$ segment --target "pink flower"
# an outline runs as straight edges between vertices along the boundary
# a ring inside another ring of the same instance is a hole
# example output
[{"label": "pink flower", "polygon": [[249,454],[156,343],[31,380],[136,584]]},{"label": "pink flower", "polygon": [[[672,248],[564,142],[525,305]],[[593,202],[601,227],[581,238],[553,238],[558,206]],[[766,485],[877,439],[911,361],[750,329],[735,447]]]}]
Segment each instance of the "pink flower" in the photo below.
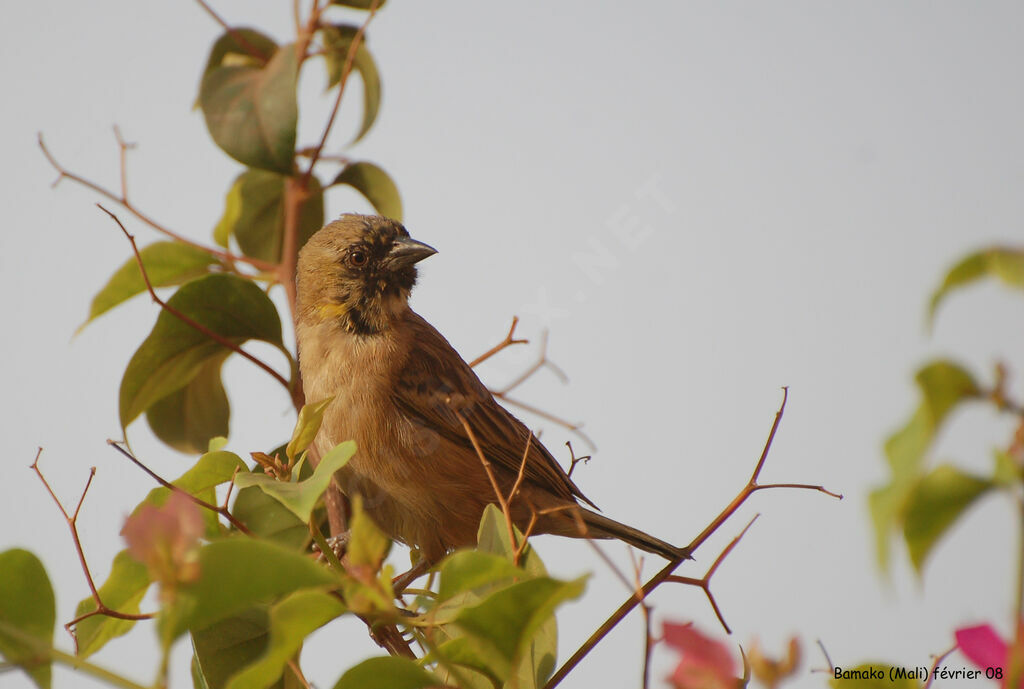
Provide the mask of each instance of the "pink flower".
[{"label": "pink flower", "polygon": [[198,552],[204,529],[204,522],[198,506],[181,493],[174,491],[163,506],[157,507],[151,504],[144,504],[127,520],[121,532],[132,556],[147,566],[151,578],[160,583],[170,592],[180,583],[194,581],[198,576]]},{"label": "pink flower", "polygon": [[736,685],[736,664],[727,645],[706,636],[694,628],[692,624],[678,624],[667,622],[663,624],[663,641],[683,654],[682,658],[669,679],[676,689],[734,689]]},{"label": "pink flower", "polygon": [[[990,624],[956,629],[955,636],[960,651],[978,668],[986,672],[987,677],[1001,680],[1000,685],[1005,688],[1009,687],[1009,673],[1011,666],[1011,650],[1015,651],[1012,655],[1016,656],[1018,668],[1024,657],[1021,648],[1011,649],[1006,641],[1002,639]],[[1024,689],[1024,673],[1018,672],[1018,689]]]}]

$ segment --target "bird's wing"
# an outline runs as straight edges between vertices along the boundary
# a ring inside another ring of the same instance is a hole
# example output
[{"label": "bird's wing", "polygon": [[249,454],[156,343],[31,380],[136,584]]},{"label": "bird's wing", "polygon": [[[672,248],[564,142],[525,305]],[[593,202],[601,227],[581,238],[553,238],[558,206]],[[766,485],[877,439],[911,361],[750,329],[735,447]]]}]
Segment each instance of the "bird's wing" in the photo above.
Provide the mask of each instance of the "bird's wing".
[{"label": "bird's wing", "polygon": [[466,420],[487,459],[515,475],[520,471],[528,437],[530,441],[523,478],[566,500],[578,498],[593,506],[545,447],[535,438],[524,424],[497,403],[469,366],[439,332],[417,314],[410,312],[407,321],[411,338],[410,353],[393,386],[394,401],[399,408],[448,440],[471,449],[472,443],[458,415]]}]

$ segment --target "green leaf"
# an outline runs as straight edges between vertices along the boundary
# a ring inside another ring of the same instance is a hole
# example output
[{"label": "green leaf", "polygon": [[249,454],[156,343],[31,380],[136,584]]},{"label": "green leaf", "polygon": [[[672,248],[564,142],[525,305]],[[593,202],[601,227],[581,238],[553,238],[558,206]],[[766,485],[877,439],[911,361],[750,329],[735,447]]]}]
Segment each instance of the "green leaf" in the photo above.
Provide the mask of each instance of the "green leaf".
[{"label": "green leaf", "polygon": [[414,662],[406,658],[388,656],[368,659],[346,671],[334,686],[334,689],[423,689],[443,686],[439,678],[425,670]]},{"label": "green leaf", "polygon": [[[491,594],[479,604],[461,610],[454,623],[466,633],[467,644],[486,664],[493,674],[507,680],[519,662],[529,650],[535,633],[540,630],[542,624],[553,615],[555,608],[562,602],[579,597],[584,590],[585,578],[565,582],[546,577],[541,577],[514,584]],[[554,670],[554,657],[552,653],[548,658],[538,659],[538,672],[547,675]],[[543,684],[543,678],[537,678]]]},{"label": "green leaf", "polygon": [[[265,652],[270,641],[268,606],[256,606],[200,629],[193,630],[191,635],[194,653],[193,662],[193,675],[198,674],[207,689],[224,689],[231,677],[258,660]],[[279,674],[269,680],[273,682],[280,678]]]},{"label": "green leaf", "polygon": [[334,597],[320,591],[308,590],[296,592],[270,608],[269,619],[269,642],[262,656],[243,670],[233,676],[227,685],[227,689],[265,689],[272,684],[272,678],[279,677],[285,670],[288,661],[297,654],[305,638],[311,633],[344,612],[344,606]]},{"label": "green leaf", "polygon": [[308,448],[319,431],[325,411],[335,397],[331,397],[318,402],[305,404],[300,411],[291,439],[286,448],[286,456],[292,461]]},{"label": "green leaf", "polygon": [[303,548],[310,540],[309,526],[278,501],[256,487],[252,486],[238,491],[231,513],[241,521],[256,535],[294,550]]},{"label": "green leaf", "polygon": [[985,277],[995,277],[1010,287],[1024,288],[1024,250],[1002,247],[994,247],[968,255],[950,269],[939,288],[931,296],[928,313],[928,322],[930,326],[934,320],[935,314],[940,304],[949,293]]},{"label": "green leaf", "polygon": [[[478,550],[505,556],[511,562],[514,556],[515,548],[510,541],[504,514],[494,503],[486,505],[478,531]],[[527,545],[520,556],[520,567],[529,574],[535,576],[543,576],[548,574],[544,564],[531,546]],[[517,528],[513,528],[517,542],[521,542],[523,535]]]},{"label": "green leaf", "polygon": [[[140,611],[140,603],[151,583],[146,566],[131,556],[127,550],[122,550],[114,558],[109,575],[98,591],[101,599],[107,607],[118,612],[137,615]],[[86,658],[102,648],[107,642],[129,632],[135,624],[134,620],[117,619],[103,615],[96,615],[83,620],[76,625],[77,655]],[[95,600],[90,595],[78,604],[75,617],[97,610]]]},{"label": "green leaf", "polygon": [[910,494],[907,504],[904,528],[904,534],[914,568],[920,573],[926,558],[942,535],[950,528],[967,508],[994,485],[991,480],[981,478],[965,473],[950,465],[940,465],[920,480]]},{"label": "green leaf", "polygon": [[[829,685],[835,689],[920,689],[922,683],[916,679],[902,678],[890,682],[889,669],[895,664],[879,662],[868,662],[852,668],[835,668],[840,671],[856,673],[847,678],[837,679],[833,677],[829,679]],[[875,676],[880,674],[881,679],[873,678],[867,678],[872,670]],[[862,674],[864,678],[856,678],[858,674]],[[911,670],[915,668],[907,668]]]},{"label": "green leaf", "polygon": [[[281,260],[285,221],[285,189],[288,178],[280,174],[251,167],[236,178],[226,197],[224,213],[214,230],[214,240],[226,248],[229,239],[233,234],[243,254],[275,264]],[[323,189],[316,176],[310,176],[308,194],[299,202],[298,231],[298,244],[300,248],[324,223]]]},{"label": "green leaf", "polygon": [[[124,428],[156,402],[188,384],[209,360],[222,356],[228,349],[165,310],[161,310],[153,329],[130,360],[122,379],[120,391],[120,422]],[[280,320],[275,306],[261,289],[250,281],[232,275],[220,274],[200,278],[184,285],[167,301],[168,305],[214,332],[239,344],[249,339],[263,340],[283,349]]]},{"label": "green leaf", "polygon": [[[45,650],[52,647],[56,613],[54,596],[45,568],[35,555],[23,549],[11,549],[0,553],[0,654],[9,663],[22,667],[41,689],[49,689],[51,682],[51,662]],[[5,631],[8,627],[16,633]]]},{"label": "green leaf", "polygon": [[[369,10],[373,3],[373,0],[331,0],[331,4],[365,10]],[[380,0],[377,5],[378,9],[384,5],[386,0]]]},{"label": "green leaf", "polygon": [[[210,267],[220,265],[219,260],[204,250],[177,241],[161,241],[140,249],[140,255],[151,283],[155,287],[178,285],[210,272]],[[88,317],[78,330],[79,332],[94,319],[127,300],[145,291],[146,287],[136,260],[133,256],[121,266],[92,300]]]},{"label": "green leaf", "polygon": [[165,639],[174,639],[187,629],[201,629],[257,605],[302,589],[336,586],[340,582],[331,571],[302,554],[294,552],[276,544],[247,537],[239,537],[214,541],[201,548],[199,554],[200,576],[196,582],[181,586],[179,596],[162,621]]},{"label": "green leaf", "polygon": [[345,166],[329,186],[342,185],[349,185],[366,198],[379,214],[401,222],[403,212],[400,196],[396,185],[384,170],[373,164],[365,161],[352,163]]},{"label": "green leaf", "polygon": [[440,564],[440,585],[437,599],[444,601],[466,591],[477,591],[498,583],[509,582],[515,579],[523,579],[529,576],[525,571],[515,566],[507,557],[477,550],[463,550],[450,555]]},{"label": "green leaf", "polygon": [[323,457],[311,476],[304,481],[294,482],[280,481],[266,475],[254,473],[241,474],[236,477],[236,485],[241,488],[256,486],[286,507],[302,521],[308,523],[316,504],[328,487],[334,472],[344,466],[355,452],[356,447],[354,441],[347,441],[336,446]]},{"label": "green leaf", "polygon": [[[372,128],[379,110],[381,95],[381,83],[375,62],[366,45],[366,35],[364,34],[353,58],[352,71],[360,73],[363,84],[363,119],[359,130],[351,143],[356,143]],[[338,84],[342,76],[347,56],[358,30],[354,25],[329,25],[321,28],[328,74],[328,89]]]},{"label": "green leaf", "polygon": [[224,60],[203,75],[199,99],[208,129],[216,144],[230,156],[247,166],[288,174],[292,171],[298,114],[296,96],[298,63],[294,44],[280,47],[265,65],[256,65],[243,61],[239,65]]},{"label": "green leaf", "polygon": [[347,558],[352,565],[359,566],[366,566],[375,572],[380,568],[392,544],[391,539],[381,531],[363,509],[361,497],[357,493],[352,500],[352,514],[350,522],[350,529],[349,542],[347,548]]},{"label": "green leaf", "polygon": [[265,65],[274,55],[278,48],[276,42],[265,34],[253,29],[232,27],[230,31],[224,33],[216,40],[212,48],[203,72],[203,78],[218,67],[243,65],[258,66]]},{"label": "green leaf", "polygon": [[885,452],[891,471],[891,483],[874,489],[869,498],[869,505],[875,529],[877,558],[881,569],[886,572],[889,561],[889,542],[892,529],[902,525],[910,496],[921,476],[925,456],[941,426],[951,412],[961,403],[977,397],[981,390],[968,371],[951,361],[936,360],[921,368],[914,378],[921,394],[919,406],[906,424],[888,438],[885,444]]},{"label": "green leaf", "polygon": [[155,402],[146,412],[148,424],[156,436],[167,445],[183,453],[193,454],[203,452],[214,438],[227,435],[229,429],[230,405],[221,380],[221,368],[228,353],[208,359],[200,368],[196,375],[186,386]]}]

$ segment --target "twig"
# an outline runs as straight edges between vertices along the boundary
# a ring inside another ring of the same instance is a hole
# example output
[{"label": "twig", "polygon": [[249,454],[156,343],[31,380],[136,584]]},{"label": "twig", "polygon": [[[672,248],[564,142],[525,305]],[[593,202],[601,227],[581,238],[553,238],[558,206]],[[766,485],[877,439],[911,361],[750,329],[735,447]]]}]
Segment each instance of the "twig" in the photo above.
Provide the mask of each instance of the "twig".
[{"label": "twig", "polygon": [[517,316],[513,316],[511,325],[504,339],[500,342],[481,355],[472,360],[469,364],[471,368],[474,368],[503,350],[508,347],[517,344],[527,344],[529,341],[525,339],[518,339],[514,337],[515,330],[518,324],[519,320]]},{"label": "twig", "polygon": [[150,281],[133,235],[128,232],[123,224],[116,215],[98,203],[96,206],[112,218],[130,242],[131,246],[144,281],[152,300],[169,313],[190,327],[205,335],[225,347],[241,355],[265,371],[281,384],[294,398],[293,386],[282,376],[263,361],[243,350],[240,346],[223,336],[191,318],[177,309],[171,306],[157,295]]},{"label": "twig", "polygon": [[[669,563],[649,580],[642,589],[643,595],[647,596],[673,574],[674,570],[705,542],[746,500],[754,492],[762,488],[779,487],[795,487],[816,490],[841,499],[842,496],[826,490],[822,487],[799,484],[780,484],[758,485],[757,480],[764,465],[782,417],[788,397],[788,387],[783,387],[783,400],[777,412],[763,450],[755,469],[747,484],[720,514],[694,539],[684,551],[684,555]],[[547,682],[544,689],[552,689],[560,683],[585,656],[630,612],[638,605],[639,600],[633,595],[621,605],[556,672]]]},{"label": "twig", "polygon": [[347,52],[339,82],[337,95],[327,122],[319,142],[310,158],[309,164],[301,179],[304,187],[312,175],[315,166],[325,145],[337,115],[349,76],[353,67],[356,53],[363,41],[363,37],[368,26],[374,17],[380,4],[380,0],[373,0],[369,8],[367,17],[354,36]]},{"label": "twig", "polygon": [[38,465],[42,450],[40,446],[30,467],[36,474],[57,506],[69,528],[77,555],[91,595],[96,605],[96,610],[80,615],[64,625],[64,626],[75,642],[77,652],[77,638],[73,630],[76,624],[85,619],[97,615],[103,615],[117,619],[132,620],[150,619],[156,615],[152,613],[123,613],[110,608],[103,603],[87,563],[77,527],[77,521],[82,505],[96,473],[96,467],[90,467],[89,476],[73,513],[69,514],[51,487]]},{"label": "twig", "polygon": [[132,143],[126,143],[122,136],[119,127],[115,124],[113,129],[119,148],[119,162],[121,189],[121,199],[128,199],[127,186],[127,150],[135,148],[136,144]]},{"label": "twig", "polygon": [[548,331],[542,331],[541,339],[540,352],[537,361],[528,368],[519,376],[503,388],[493,393],[497,396],[501,396],[505,395],[520,385],[542,368],[546,367],[553,371],[558,378],[564,383],[568,383],[568,378],[563,371],[547,358]]},{"label": "twig", "polygon": [[641,575],[643,563],[643,557],[637,559],[633,550],[629,548],[629,554],[634,570],[634,581],[635,593],[641,599],[639,604],[644,621],[645,638],[644,653],[644,659],[642,669],[642,689],[648,689],[650,673],[649,668],[654,642],[651,630],[651,608],[644,600],[641,583]]},{"label": "twig", "polygon": [[107,439],[108,444],[138,467],[162,486],[173,492],[179,493],[197,505],[227,519],[233,526],[246,535],[253,536],[252,532],[240,521],[231,514],[226,505],[222,507],[207,502],[165,480],[145,465],[130,452],[122,447],[118,441]]},{"label": "twig", "polygon": [[[922,688],[923,689],[929,689],[935,676],[935,671],[942,662],[943,661],[958,648],[958,644],[954,644],[953,646],[940,655],[936,656],[929,672],[928,678]],[[829,660],[830,666],[832,662]]]},{"label": "twig", "polygon": [[196,0],[199,5],[228,33],[243,49],[262,63],[266,63],[266,58],[250,43],[242,35],[229,25],[223,18],[219,16],[205,0]]},{"label": "twig", "polygon": [[704,591],[719,621],[727,634],[732,634],[731,629],[725,621],[715,598],[710,589],[710,580],[719,566],[739,542],[760,515],[756,514],[750,521],[719,555],[705,574],[701,579],[672,575],[666,577],[666,581],[674,582],[699,587]]},{"label": "twig", "polygon": [[576,466],[580,462],[587,464],[590,460],[592,455],[585,455],[580,457],[576,457],[570,441],[566,441],[566,445],[570,451],[571,461],[570,466],[567,472],[567,476],[571,478],[571,476]]},{"label": "twig", "polygon": [[[119,195],[77,174],[68,171],[59,164],[47,148],[40,133],[38,137],[38,143],[45,157],[58,173],[58,178],[53,182],[54,187],[65,178],[83,186],[120,205],[132,214],[138,219],[158,232],[175,240],[206,252],[219,258],[231,265],[237,262],[245,263],[260,271],[269,272],[276,269],[276,264],[257,259],[235,254],[204,245],[189,239],[160,224],[144,214],[124,195]],[[127,185],[122,181],[122,191]]]},{"label": "twig", "polygon": [[562,418],[529,404],[500,393],[492,393],[494,397],[503,401],[554,423],[573,433],[592,449],[595,447],[593,441],[581,430],[584,424],[570,422]]},{"label": "twig", "polygon": [[[828,664],[827,674],[834,675],[835,666],[824,645],[821,639],[817,639],[816,643],[820,649],[825,659]],[[816,672],[820,670],[811,670],[811,672]]]}]

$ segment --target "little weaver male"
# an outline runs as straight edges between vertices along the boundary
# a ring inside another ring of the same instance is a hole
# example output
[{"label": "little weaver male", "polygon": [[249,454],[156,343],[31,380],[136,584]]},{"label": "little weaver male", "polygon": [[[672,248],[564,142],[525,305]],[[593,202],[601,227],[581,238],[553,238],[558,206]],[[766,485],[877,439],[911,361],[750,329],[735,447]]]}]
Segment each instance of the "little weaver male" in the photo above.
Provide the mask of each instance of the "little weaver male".
[{"label": "little weaver male", "polygon": [[475,545],[478,525],[485,506],[498,500],[473,440],[489,463],[502,494],[508,496],[522,467],[523,479],[511,503],[512,520],[525,531],[533,513],[538,516],[532,532],[577,537],[614,538],[671,560],[686,556],[683,550],[580,505],[578,501],[594,507],[530,430],[497,402],[459,354],[437,330],[408,307],[408,299],[417,277],[416,264],[437,251],[411,238],[402,224],[383,217],[348,214],[325,226],[306,243],[298,257],[296,325],[300,367],[307,401],[333,398],[314,444],[321,455],[340,442],[354,439],[358,451],[335,478],[346,495],[360,495],[368,515],[392,538],[419,549],[427,562],[435,563],[453,548]]}]

